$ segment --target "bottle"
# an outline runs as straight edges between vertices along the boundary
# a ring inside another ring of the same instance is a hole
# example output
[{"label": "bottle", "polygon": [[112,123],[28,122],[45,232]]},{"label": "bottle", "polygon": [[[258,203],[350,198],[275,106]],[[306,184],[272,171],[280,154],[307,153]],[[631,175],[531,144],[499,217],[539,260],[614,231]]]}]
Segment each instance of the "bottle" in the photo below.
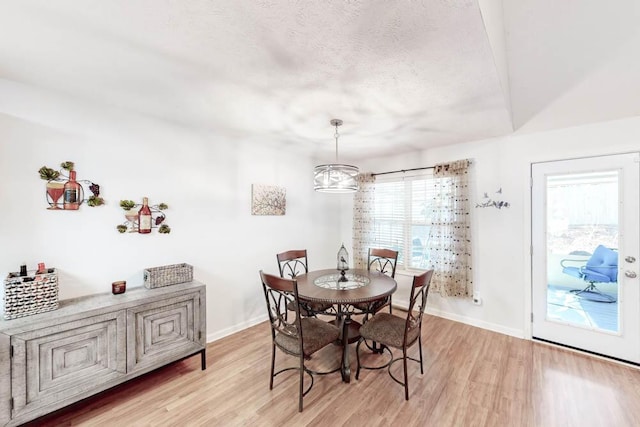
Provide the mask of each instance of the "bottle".
[{"label": "bottle", "polygon": [[66,210],[78,210],[81,202],[81,188],[80,184],[76,182],[76,171],[71,170],[73,171],[69,171],[69,180],[64,185],[64,191],[63,208]]},{"label": "bottle", "polygon": [[144,234],[150,233],[152,226],[152,218],[151,211],[148,205],[148,198],[144,196],[143,200],[143,204],[138,213],[138,232]]}]

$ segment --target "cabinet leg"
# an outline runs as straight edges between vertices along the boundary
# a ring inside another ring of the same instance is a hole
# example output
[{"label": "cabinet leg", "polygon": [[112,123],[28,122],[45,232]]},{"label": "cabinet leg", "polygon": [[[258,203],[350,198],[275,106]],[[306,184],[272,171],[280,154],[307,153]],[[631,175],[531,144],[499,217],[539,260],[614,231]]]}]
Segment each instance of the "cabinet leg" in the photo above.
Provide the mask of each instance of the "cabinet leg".
[{"label": "cabinet leg", "polygon": [[206,349],[204,349],[200,352],[201,356],[201,370],[206,370]]}]

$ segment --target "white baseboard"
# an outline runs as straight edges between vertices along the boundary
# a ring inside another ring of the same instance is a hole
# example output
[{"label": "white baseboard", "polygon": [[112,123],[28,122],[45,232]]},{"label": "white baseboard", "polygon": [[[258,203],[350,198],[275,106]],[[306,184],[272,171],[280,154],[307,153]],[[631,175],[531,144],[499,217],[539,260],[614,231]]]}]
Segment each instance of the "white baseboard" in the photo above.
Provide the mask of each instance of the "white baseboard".
[{"label": "white baseboard", "polygon": [[268,320],[268,316],[266,314],[264,315],[255,317],[244,322],[211,334],[207,334],[207,343],[213,342],[230,335],[256,325],[265,321]]},{"label": "white baseboard", "polygon": [[[425,313],[472,326],[511,336],[518,338],[525,339],[524,331],[510,328],[468,317],[432,309],[427,306]],[[268,320],[267,314],[247,320],[244,322],[211,334],[207,334],[207,343],[215,341]],[[404,310],[408,310],[408,303],[394,300],[393,306]]]},{"label": "white baseboard", "polygon": [[[492,323],[447,312],[427,307],[425,313],[450,320],[466,324],[472,326],[511,336],[518,338],[525,339],[524,331],[506,327]],[[393,306],[404,310],[408,310],[408,302],[399,301],[398,305],[395,299]]]}]

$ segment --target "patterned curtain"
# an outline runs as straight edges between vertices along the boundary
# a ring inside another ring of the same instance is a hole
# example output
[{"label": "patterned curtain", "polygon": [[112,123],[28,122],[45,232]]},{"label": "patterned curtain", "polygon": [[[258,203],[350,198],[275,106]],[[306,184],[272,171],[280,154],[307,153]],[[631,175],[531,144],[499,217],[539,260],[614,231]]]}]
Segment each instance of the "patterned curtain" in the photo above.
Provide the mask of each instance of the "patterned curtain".
[{"label": "patterned curtain", "polygon": [[353,212],[353,252],[354,268],[366,269],[368,249],[373,243],[373,214],[375,207],[375,177],[370,173],[362,173],[357,176],[358,190],[354,195]]},{"label": "patterned curtain", "polygon": [[473,293],[472,270],[471,260],[470,219],[468,179],[469,160],[459,160],[451,163],[435,165],[434,182],[435,187],[433,220],[430,235],[429,253],[431,262],[435,271],[431,283],[431,290],[439,293],[443,296],[471,297]]}]

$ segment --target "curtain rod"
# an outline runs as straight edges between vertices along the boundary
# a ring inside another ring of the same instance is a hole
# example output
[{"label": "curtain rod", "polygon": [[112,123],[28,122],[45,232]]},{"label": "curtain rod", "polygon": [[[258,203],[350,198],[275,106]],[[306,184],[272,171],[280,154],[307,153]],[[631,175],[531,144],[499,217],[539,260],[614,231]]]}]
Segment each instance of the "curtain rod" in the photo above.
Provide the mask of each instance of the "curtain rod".
[{"label": "curtain rod", "polygon": [[422,170],[435,169],[435,166],[430,166],[428,167],[422,167],[418,168],[406,169],[391,171],[376,173],[372,173],[372,176],[382,175],[396,173],[400,173],[400,172],[404,173],[412,171]]}]

